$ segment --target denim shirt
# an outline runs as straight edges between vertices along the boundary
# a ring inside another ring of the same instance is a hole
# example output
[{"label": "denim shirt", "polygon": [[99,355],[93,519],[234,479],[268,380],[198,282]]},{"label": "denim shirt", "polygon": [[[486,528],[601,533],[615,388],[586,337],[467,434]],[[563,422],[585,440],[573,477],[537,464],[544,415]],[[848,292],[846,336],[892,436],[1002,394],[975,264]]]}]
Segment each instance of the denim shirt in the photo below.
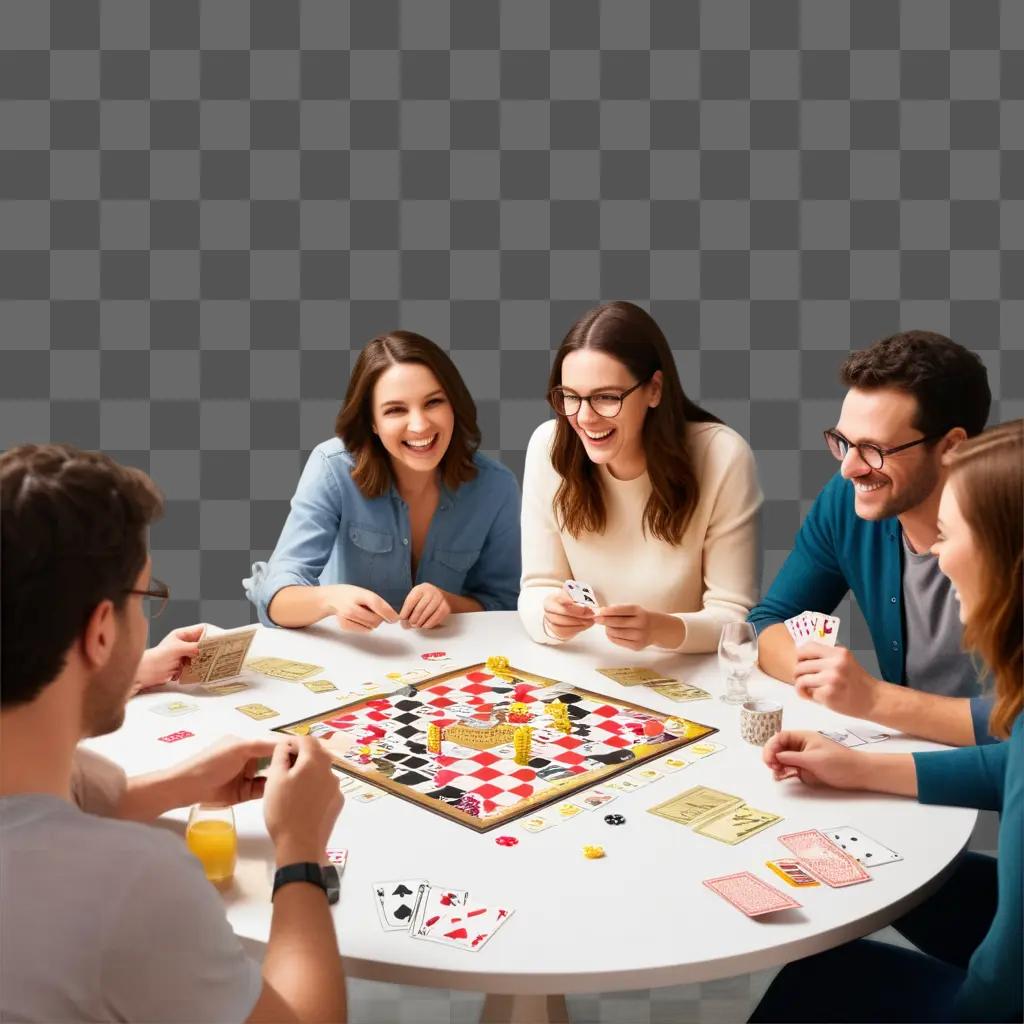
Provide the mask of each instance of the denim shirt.
[{"label": "denim shirt", "polygon": [[291,509],[270,561],[253,564],[253,576],[242,581],[247,597],[253,602],[263,625],[274,626],[267,610],[276,592],[286,586],[346,583],[374,591],[398,611],[413,586],[427,581],[449,592],[473,598],[487,610],[516,609],[521,568],[519,487],[512,472],[496,461],[476,452],[473,459],[478,475],[453,491],[442,485],[438,507],[432,519],[415,575],[412,579],[408,507],[393,484],[380,498],[366,498],[352,479],[354,460],[337,437],[317,446],[310,455],[291,502]]}]

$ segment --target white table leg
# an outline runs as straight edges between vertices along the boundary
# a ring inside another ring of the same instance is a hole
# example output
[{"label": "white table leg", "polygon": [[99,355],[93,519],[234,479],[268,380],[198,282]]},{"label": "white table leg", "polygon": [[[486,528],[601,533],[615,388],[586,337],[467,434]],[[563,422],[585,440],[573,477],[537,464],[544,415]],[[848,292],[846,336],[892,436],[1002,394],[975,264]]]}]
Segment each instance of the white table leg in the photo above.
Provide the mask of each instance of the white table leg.
[{"label": "white table leg", "polygon": [[569,1020],[565,997],[561,995],[508,995],[491,993],[486,996],[480,1020],[482,1024],[568,1024]]}]

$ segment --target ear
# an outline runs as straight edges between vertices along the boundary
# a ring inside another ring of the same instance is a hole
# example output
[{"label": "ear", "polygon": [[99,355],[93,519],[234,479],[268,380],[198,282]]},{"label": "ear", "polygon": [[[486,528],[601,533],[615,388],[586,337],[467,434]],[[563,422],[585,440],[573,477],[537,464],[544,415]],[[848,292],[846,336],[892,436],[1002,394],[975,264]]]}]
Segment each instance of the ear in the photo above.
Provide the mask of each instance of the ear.
[{"label": "ear", "polygon": [[117,638],[118,618],[112,601],[106,598],[94,608],[79,639],[79,647],[87,668],[93,670],[104,668],[109,660]]},{"label": "ear", "polygon": [[656,370],[648,384],[649,392],[649,397],[648,404],[649,408],[656,408],[660,403],[662,397],[663,385],[663,374],[661,370]]},{"label": "ear", "polygon": [[946,434],[942,443],[942,455],[944,456],[949,454],[957,448],[961,443],[967,439],[966,431],[961,427],[955,427]]}]

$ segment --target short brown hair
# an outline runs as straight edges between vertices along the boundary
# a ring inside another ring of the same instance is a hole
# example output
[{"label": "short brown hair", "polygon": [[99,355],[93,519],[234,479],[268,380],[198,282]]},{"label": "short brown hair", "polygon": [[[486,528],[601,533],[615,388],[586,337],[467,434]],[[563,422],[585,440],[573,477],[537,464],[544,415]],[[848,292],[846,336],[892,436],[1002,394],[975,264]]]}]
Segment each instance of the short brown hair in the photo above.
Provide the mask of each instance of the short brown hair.
[{"label": "short brown hair", "polygon": [[150,478],[140,470],[120,465],[103,453],[79,450],[67,444],[17,446],[0,454],[0,498],[2,502],[2,584],[0,618],[2,633],[2,706],[9,707],[30,702],[62,671],[68,651],[99,603],[110,599],[119,611],[147,560],[146,527],[161,514],[164,501]]},{"label": "short brown hair", "polygon": [[941,334],[927,331],[911,330],[881,339],[865,349],[852,353],[839,370],[845,387],[866,390],[890,388],[910,393],[917,401],[917,410],[913,426],[928,437],[938,438],[957,427],[962,427],[970,438],[984,430],[990,411],[991,395],[985,365],[976,354]]},{"label": "short brown hair", "polygon": [[[659,369],[663,374],[662,397],[658,406],[648,410],[644,420],[642,440],[652,489],[641,520],[644,532],[672,544],[678,544],[699,498],[699,483],[686,442],[686,422],[721,422],[715,416],[696,405],[685,395],[669,344],[655,320],[641,307],[626,301],[612,301],[588,310],[570,329],[557,352],[550,375],[549,391],[561,386],[561,367],[568,353],[584,348],[608,354],[624,365],[637,382],[647,382]],[[552,465],[562,478],[553,501],[563,528],[576,538],[583,532],[603,532],[607,516],[599,475],[566,417],[558,416],[552,450]]]},{"label": "short brown hair", "polygon": [[980,554],[984,584],[980,604],[972,610],[964,628],[964,647],[977,652],[990,668],[995,682],[995,699],[988,729],[994,737],[1007,738],[1024,704],[1024,556],[1024,420],[1018,419],[992,428],[956,447],[945,459],[950,469],[949,480]]},{"label": "short brown hair", "polygon": [[451,440],[440,464],[441,477],[445,485],[452,489],[474,478],[477,472],[473,457],[480,444],[481,435],[477,422],[475,403],[451,358],[435,343],[415,332],[393,331],[373,338],[360,353],[350,378],[344,402],[336,420],[336,433],[355,460],[352,479],[367,498],[385,495],[393,479],[389,456],[373,430],[372,398],[375,385],[381,374],[392,365],[403,363],[418,363],[427,367],[438,380],[453,408],[455,422]]}]

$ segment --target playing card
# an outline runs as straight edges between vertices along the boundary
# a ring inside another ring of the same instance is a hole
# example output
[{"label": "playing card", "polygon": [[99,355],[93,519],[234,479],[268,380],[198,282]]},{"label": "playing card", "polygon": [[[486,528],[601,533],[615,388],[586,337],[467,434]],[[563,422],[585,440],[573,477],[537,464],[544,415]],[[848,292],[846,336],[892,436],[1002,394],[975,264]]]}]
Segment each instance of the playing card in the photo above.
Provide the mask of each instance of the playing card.
[{"label": "playing card", "polygon": [[193,737],[195,733],[185,730],[180,730],[175,732],[158,738],[161,741],[167,743],[173,743],[188,738]]},{"label": "playing card", "polygon": [[277,716],[279,712],[261,703],[251,703],[239,706],[236,709],[254,720],[262,720]]},{"label": "playing card", "polygon": [[373,883],[374,902],[382,928],[389,931],[408,930],[411,924],[419,886],[427,884],[426,879],[416,878]]},{"label": "playing card", "polygon": [[223,632],[209,637],[204,634],[199,643],[198,651],[181,673],[180,682],[185,684],[194,683],[206,683],[228,678],[238,675],[256,633],[254,628]]},{"label": "playing card", "polygon": [[578,798],[579,803],[584,809],[589,810],[597,809],[616,799],[619,794],[607,789],[595,788],[585,793]]},{"label": "playing card", "polygon": [[220,696],[229,695],[249,688],[248,684],[240,681],[212,684],[204,684],[203,689],[212,696]]},{"label": "playing card", "polygon": [[148,710],[166,717],[175,717],[189,714],[199,709],[199,705],[191,701],[177,699],[153,706]]},{"label": "playing card", "polygon": [[470,903],[462,910],[444,917],[425,935],[415,934],[415,938],[469,951],[479,951],[508,919],[514,911],[506,908],[481,906]]},{"label": "playing card", "polygon": [[652,767],[643,767],[627,773],[628,777],[637,781],[643,784],[648,784],[654,782],[663,777],[662,772]]},{"label": "playing card", "polygon": [[678,756],[673,756],[657,762],[658,768],[663,774],[673,774],[687,767],[691,762],[688,761]]},{"label": "playing card", "polygon": [[831,887],[841,887],[866,881],[871,877],[861,864],[819,831],[812,829],[780,837],[779,841],[798,859],[803,867]]},{"label": "playing card", "polygon": [[590,585],[576,580],[567,580],[564,585],[564,588],[572,599],[575,604],[596,610],[598,603],[594,590]]},{"label": "playing card", "polygon": [[798,615],[785,620],[785,625],[796,645],[800,646],[805,643],[816,638],[814,634],[813,625],[810,612],[803,612]]},{"label": "playing card", "polygon": [[418,888],[412,921],[410,927],[410,934],[417,936],[427,935],[440,920],[463,909],[469,898],[469,892],[465,890],[449,888],[424,882]]},{"label": "playing card", "polygon": [[611,668],[597,668],[597,672],[624,686],[667,684],[677,683],[680,681],[645,667],[613,667]]},{"label": "playing card", "polygon": [[326,860],[331,864],[337,867],[339,875],[343,872],[347,863],[348,855],[348,850],[344,848],[327,848],[325,852]]},{"label": "playing card", "polygon": [[867,729],[863,727],[859,727],[856,731],[850,731],[866,743],[871,744],[886,741],[893,738],[893,734],[886,732]]},{"label": "playing card", "polygon": [[560,820],[568,820],[583,812],[584,808],[575,803],[567,801],[561,804],[556,808],[555,813]]},{"label": "playing card", "polygon": [[703,881],[703,884],[724,898],[748,916],[755,917],[780,910],[798,908],[802,906],[790,896],[774,888],[748,871],[733,874]]},{"label": "playing card", "polygon": [[274,657],[264,657],[248,662],[245,668],[270,677],[291,681],[298,681],[318,671],[322,670],[322,666]]},{"label": "playing card", "polygon": [[766,861],[766,866],[791,887],[819,887],[820,883],[804,870],[795,858],[780,858],[779,859]]},{"label": "playing card", "polygon": [[533,817],[520,820],[519,825],[526,831],[532,833],[538,833],[553,827],[559,823],[558,821],[540,816]]},{"label": "playing card", "polygon": [[688,702],[710,698],[709,692],[698,687],[681,682],[659,684],[651,687],[655,693],[675,702]]},{"label": "playing card", "polygon": [[303,681],[302,685],[311,692],[316,693],[322,693],[336,690],[337,688],[333,683],[324,679],[319,680],[313,680]]},{"label": "playing card", "polygon": [[624,776],[619,777],[608,781],[604,784],[607,788],[612,789],[620,793],[629,793],[634,792],[643,787],[643,783],[630,779]]},{"label": "playing card", "polygon": [[696,786],[660,804],[648,809],[652,813],[678,823],[693,826],[743,804],[742,798],[704,786]]},{"label": "playing card", "polygon": [[703,758],[725,749],[725,745],[714,741],[705,741],[692,744],[686,747],[687,753],[697,758]]},{"label": "playing card", "polygon": [[831,646],[835,646],[838,638],[838,631],[841,620],[837,617],[820,612],[804,613],[810,616],[813,639],[817,642]]},{"label": "playing card", "polygon": [[745,804],[741,804],[694,827],[696,833],[734,846],[783,819],[780,815],[755,809]]},{"label": "playing card", "polygon": [[841,745],[848,747],[857,747],[865,744],[865,741],[858,735],[848,730],[837,730],[831,731],[819,730],[820,734]]},{"label": "playing card", "polygon": [[358,803],[366,804],[374,801],[382,797],[383,793],[375,788],[365,787],[356,791],[351,794],[351,799]]},{"label": "playing card", "polygon": [[821,830],[824,835],[865,867],[872,867],[903,860],[899,854],[856,829],[850,826],[841,826]]}]

